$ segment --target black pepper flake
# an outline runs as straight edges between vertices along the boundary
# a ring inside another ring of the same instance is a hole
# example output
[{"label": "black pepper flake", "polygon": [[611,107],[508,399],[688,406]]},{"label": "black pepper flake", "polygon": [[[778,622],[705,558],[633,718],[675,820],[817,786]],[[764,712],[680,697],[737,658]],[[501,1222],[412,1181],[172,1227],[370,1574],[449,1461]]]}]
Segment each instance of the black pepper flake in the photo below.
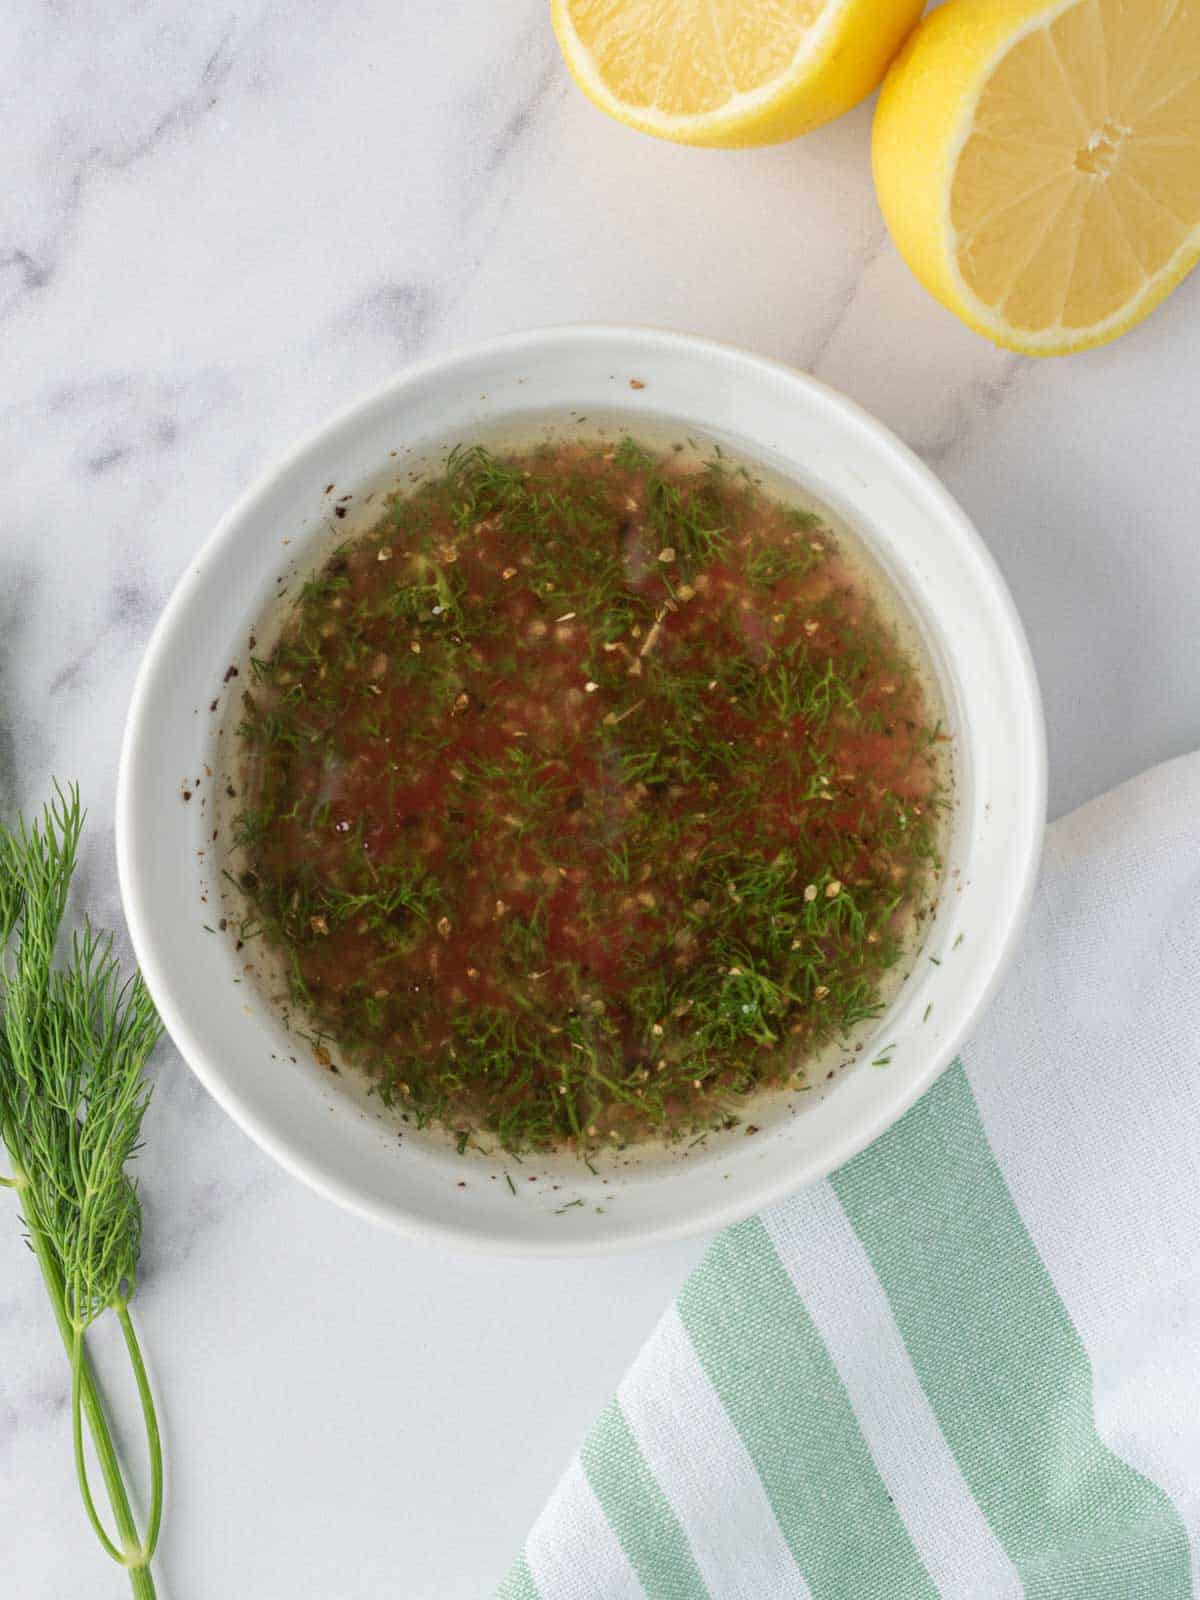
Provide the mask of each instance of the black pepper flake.
[{"label": "black pepper flake", "polygon": [[231,664],[224,675],[223,683],[227,684],[233,679],[239,676],[239,670],[237,666]]},{"label": "black pepper flake", "polygon": [[334,513],[336,517],[340,519],[346,517],[346,508],[342,505],[339,504],[334,506]]}]

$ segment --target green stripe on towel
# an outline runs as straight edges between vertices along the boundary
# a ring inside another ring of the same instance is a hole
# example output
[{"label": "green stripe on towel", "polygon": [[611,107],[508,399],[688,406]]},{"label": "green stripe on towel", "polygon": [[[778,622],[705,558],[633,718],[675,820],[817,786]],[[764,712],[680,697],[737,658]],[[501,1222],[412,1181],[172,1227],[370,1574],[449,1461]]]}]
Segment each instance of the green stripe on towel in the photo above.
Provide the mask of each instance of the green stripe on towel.
[{"label": "green stripe on towel", "polygon": [[697,1568],[686,1537],[670,1505],[646,1463],[615,1399],[609,1404],[590,1433],[580,1453],[584,1472],[649,1600],[710,1600],[708,1590]]},{"label": "green stripe on towel", "polygon": [[964,1069],[956,1063],[895,1127],[833,1177],[832,1184],[883,1285],[914,1367],[968,1485],[1024,1582],[1027,1600],[1188,1600],[1192,1593],[1187,1537],[1174,1506],[1162,1491],[1108,1449],[1095,1430],[1092,1366],[1022,1221],[987,1141]]},{"label": "green stripe on towel", "polygon": [[498,1591],[497,1600],[541,1600],[529,1569],[525,1556],[522,1555],[510,1570]]},{"label": "green stripe on towel", "polygon": [[721,1234],[680,1294],[679,1309],[700,1361],[749,1452],[785,1539],[816,1600],[937,1600],[937,1592],[871,1458],[840,1379],[761,1222],[755,1218]]}]

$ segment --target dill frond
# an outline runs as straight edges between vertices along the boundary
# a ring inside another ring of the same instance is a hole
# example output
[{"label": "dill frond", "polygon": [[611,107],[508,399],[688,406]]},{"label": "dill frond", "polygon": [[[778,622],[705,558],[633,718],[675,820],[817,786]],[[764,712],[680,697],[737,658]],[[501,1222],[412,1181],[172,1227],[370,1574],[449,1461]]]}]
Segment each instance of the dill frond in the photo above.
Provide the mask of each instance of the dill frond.
[{"label": "dill frond", "polygon": [[[55,964],[84,817],[76,788],[56,789],[54,797],[34,824],[0,829],[0,1127],[30,1243],[37,1257],[70,1361],[76,1468],[86,1511],[105,1551],[129,1570],[133,1593],[145,1600],[155,1593],[149,1569],[162,1515],[162,1456],[153,1400],[128,1307],[136,1282],[142,1225],[139,1195],[125,1168],[137,1151],[150,1090],[143,1071],[162,1029],[140,974],[122,982],[110,938],[86,924],[72,935],[62,965]],[[151,1503],[144,1533],[139,1535],[105,1411],[86,1356],[85,1336],[95,1321],[111,1311],[121,1326],[141,1404],[150,1459]],[[83,1421],[89,1426],[117,1525],[115,1537],[106,1532],[92,1498],[83,1450]]]}]

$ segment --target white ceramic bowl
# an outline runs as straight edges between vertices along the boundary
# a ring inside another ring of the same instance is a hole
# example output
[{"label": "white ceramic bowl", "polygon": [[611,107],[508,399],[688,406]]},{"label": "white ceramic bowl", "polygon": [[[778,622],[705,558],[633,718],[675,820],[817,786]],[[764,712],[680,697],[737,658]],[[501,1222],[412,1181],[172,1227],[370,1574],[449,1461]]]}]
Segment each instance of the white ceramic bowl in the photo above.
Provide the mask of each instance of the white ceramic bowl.
[{"label": "white ceramic bowl", "polygon": [[[1030,655],[1008,592],[974,528],[938,481],[895,437],[850,402],[801,373],[736,349],[672,332],[588,325],[527,332],[415,366],[297,446],[230,510],[183,576],[153,636],[133,692],[117,790],[117,847],[125,909],[138,959],[171,1036],[209,1091],[267,1152],[330,1198],[412,1234],[511,1253],[578,1253],[628,1247],[733,1222],[834,1169],[886,1129],[945,1068],[991,996],[1019,933],[1037,870],[1045,804],[1044,729]],[[957,801],[949,846],[949,877],[923,951],[860,1060],[796,1112],[782,1104],[764,1114],[757,1138],[733,1132],[692,1151],[589,1170],[570,1157],[533,1163],[457,1156],[441,1139],[397,1132],[340,1079],[319,1068],[244,976],[230,939],[204,930],[219,914],[212,839],[216,724],[239,686],[222,687],[227,666],[244,660],[248,635],[285,571],[317,563],[335,531],[356,527],[329,516],[334,498],[354,492],[352,508],[414,452],[494,433],[532,413],[622,415],[631,431],[664,420],[785,472],[849,521],[887,572],[923,634],[941,683],[955,745]],[[200,787],[185,804],[180,789],[200,777]]]}]

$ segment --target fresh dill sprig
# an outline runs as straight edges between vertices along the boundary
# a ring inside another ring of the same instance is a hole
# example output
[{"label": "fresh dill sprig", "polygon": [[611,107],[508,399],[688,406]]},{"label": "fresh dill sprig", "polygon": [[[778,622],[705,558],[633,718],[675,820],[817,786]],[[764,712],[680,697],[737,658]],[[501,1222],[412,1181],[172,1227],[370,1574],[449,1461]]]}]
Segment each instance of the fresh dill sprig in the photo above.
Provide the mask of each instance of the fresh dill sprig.
[{"label": "fresh dill sprig", "polygon": [[[122,983],[109,938],[86,924],[73,935],[63,965],[54,963],[84,819],[77,789],[56,788],[55,796],[34,824],[0,829],[0,1133],[9,1155],[12,1176],[3,1182],[17,1193],[30,1244],[38,1260],[71,1366],[75,1465],[85,1509],[104,1550],[128,1571],[134,1596],[147,1600],[155,1593],[150,1567],[162,1521],[163,1461],[154,1403],[130,1311],[141,1242],[141,1206],[125,1166],[137,1151],[150,1090],[143,1071],[162,1029],[140,975]],[[151,1489],[144,1533],[138,1534],[125,1479],[86,1351],[86,1334],[110,1310],[118,1320],[138,1391],[149,1453]],[[93,1499],[84,1452],[83,1425],[86,1419],[112,1507],[116,1535],[108,1533]]]}]

